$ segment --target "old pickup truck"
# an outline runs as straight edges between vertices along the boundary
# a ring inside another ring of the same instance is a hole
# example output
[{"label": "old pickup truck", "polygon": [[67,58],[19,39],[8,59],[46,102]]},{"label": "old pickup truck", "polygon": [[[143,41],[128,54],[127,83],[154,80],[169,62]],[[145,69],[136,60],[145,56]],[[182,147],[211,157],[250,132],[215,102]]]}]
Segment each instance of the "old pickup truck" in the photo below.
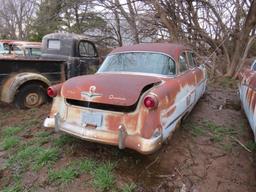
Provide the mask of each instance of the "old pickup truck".
[{"label": "old pickup truck", "polygon": [[194,60],[192,49],[179,44],[161,43],[149,43],[121,47],[115,49],[109,54],[96,74],[76,77],[72,78],[61,84],[55,85],[48,88],[48,95],[54,97],[53,105],[48,118],[44,119],[44,127],[51,127],[86,140],[108,144],[117,145],[120,149],[129,148],[144,154],[152,153],[160,147],[163,142],[168,138],[179,125],[181,121],[192,109],[200,98],[204,93],[207,79],[204,65],[197,65]]},{"label": "old pickup truck", "polygon": [[47,100],[46,90],[50,85],[62,82],[69,78],[76,76],[95,72],[99,64],[99,56],[96,47],[93,43],[83,36],[65,33],[53,33],[45,36],[42,41],[42,54],[40,58],[38,58],[27,56],[4,56],[0,57],[0,101],[7,103],[15,103],[16,106],[20,108],[31,108],[39,106]]}]

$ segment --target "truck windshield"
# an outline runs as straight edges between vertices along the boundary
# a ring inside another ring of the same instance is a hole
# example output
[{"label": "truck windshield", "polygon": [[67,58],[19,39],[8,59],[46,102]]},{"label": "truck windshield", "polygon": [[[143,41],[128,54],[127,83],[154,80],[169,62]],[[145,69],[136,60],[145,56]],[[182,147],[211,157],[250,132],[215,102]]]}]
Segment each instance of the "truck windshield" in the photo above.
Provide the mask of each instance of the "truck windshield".
[{"label": "truck windshield", "polygon": [[107,57],[98,71],[99,72],[124,72],[122,71],[129,72],[134,72],[151,73],[167,75],[171,75],[175,74],[175,64],[173,60],[169,57],[165,55],[159,53],[141,52],[131,52],[127,53],[124,53],[114,54]]}]

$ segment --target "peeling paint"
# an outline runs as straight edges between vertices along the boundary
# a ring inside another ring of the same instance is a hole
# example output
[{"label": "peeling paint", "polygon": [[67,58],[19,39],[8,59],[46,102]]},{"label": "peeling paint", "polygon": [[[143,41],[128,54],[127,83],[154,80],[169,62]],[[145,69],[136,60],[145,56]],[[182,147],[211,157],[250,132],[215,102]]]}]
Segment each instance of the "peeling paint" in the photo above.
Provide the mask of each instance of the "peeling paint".
[{"label": "peeling paint", "polygon": [[[176,76],[166,76],[162,75],[131,73],[100,73],[93,75],[82,76],[71,79],[64,83],[61,89],[61,95],[55,98],[53,104],[50,115],[45,121],[46,127],[54,127],[54,125],[46,122],[51,122],[57,112],[60,114],[60,130],[79,137],[86,140],[118,146],[122,148],[130,148],[144,154],[152,153],[160,147],[164,140],[168,138],[179,125],[183,116],[190,112],[195,104],[204,93],[206,85],[206,75],[205,68],[201,67],[196,67]],[[151,109],[145,108],[143,100],[147,95],[154,95],[158,101],[158,107]],[[87,122],[82,122],[84,114],[87,118]],[[84,92],[87,96],[80,96]],[[182,50],[174,52],[179,54]],[[124,108],[133,109],[125,111]]]},{"label": "peeling paint", "polygon": [[239,81],[240,79],[239,87],[240,99],[242,103],[242,106],[249,122],[252,130],[254,134],[254,139],[256,142],[256,71],[255,71],[251,68],[245,68],[239,75]]}]

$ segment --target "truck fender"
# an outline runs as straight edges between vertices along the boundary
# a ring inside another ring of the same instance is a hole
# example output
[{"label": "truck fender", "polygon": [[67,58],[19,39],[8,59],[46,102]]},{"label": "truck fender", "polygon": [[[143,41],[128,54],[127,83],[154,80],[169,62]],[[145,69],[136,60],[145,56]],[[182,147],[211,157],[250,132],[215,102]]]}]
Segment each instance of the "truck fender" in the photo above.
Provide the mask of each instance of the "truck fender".
[{"label": "truck fender", "polygon": [[45,77],[42,75],[37,73],[25,72],[24,73],[20,73],[13,75],[6,80],[2,87],[2,89],[0,95],[1,101],[8,103],[12,103],[14,101],[16,93],[20,86],[21,86],[25,83],[31,81],[38,81],[49,86],[51,85],[50,81]]}]

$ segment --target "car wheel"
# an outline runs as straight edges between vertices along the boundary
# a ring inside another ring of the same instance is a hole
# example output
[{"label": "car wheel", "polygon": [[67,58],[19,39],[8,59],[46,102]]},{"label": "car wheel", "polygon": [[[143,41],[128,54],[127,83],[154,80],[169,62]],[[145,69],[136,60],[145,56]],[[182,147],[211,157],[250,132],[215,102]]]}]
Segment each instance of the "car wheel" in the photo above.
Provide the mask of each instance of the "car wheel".
[{"label": "car wheel", "polygon": [[45,103],[46,99],[47,98],[45,89],[40,85],[38,84],[30,84],[21,88],[18,92],[15,98],[15,103],[16,107],[23,109],[30,108],[34,108],[39,106],[44,103]]}]

